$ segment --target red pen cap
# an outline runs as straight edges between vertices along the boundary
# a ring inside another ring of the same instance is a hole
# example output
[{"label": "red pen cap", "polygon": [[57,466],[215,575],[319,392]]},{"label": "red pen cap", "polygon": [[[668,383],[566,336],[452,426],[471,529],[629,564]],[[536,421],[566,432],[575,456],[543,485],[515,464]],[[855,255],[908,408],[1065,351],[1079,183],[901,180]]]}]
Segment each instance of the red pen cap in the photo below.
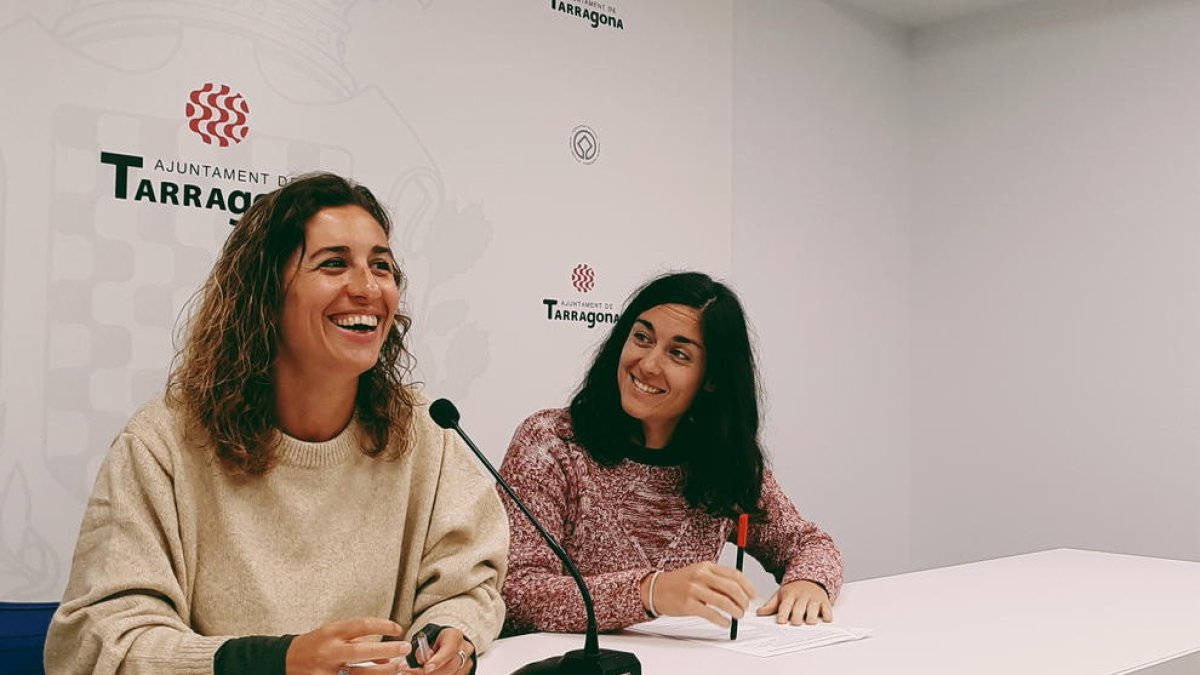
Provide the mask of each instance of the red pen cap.
[{"label": "red pen cap", "polygon": [[738,518],[737,546],[743,548],[745,547],[748,533],[748,514],[741,513]]}]

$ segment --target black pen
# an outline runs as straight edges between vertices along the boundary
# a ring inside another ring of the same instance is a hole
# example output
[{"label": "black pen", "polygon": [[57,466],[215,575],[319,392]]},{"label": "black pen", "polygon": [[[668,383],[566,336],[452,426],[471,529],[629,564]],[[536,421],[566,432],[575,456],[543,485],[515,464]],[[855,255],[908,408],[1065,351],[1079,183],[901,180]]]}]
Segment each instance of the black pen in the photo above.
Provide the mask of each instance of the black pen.
[{"label": "black pen", "polygon": [[[748,514],[742,513],[738,518],[736,566],[737,572],[742,572],[743,568],[744,554],[748,531]],[[730,640],[736,640],[737,636],[738,622],[737,618],[732,618],[730,630]]]}]

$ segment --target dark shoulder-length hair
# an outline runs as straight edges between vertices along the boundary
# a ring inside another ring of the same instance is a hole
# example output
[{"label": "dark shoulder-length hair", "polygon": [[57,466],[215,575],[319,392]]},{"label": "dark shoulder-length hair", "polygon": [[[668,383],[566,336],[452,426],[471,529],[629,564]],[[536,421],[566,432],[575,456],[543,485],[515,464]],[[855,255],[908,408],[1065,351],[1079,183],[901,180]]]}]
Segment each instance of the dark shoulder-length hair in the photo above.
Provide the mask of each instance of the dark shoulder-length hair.
[{"label": "dark shoulder-length hair", "polygon": [[[168,402],[179,406],[205,433],[219,462],[232,474],[264,475],[274,464],[278,441],[276,406],[272,369],[278,351],[285,286],[285,266],[295,251],[305,254],[307,223],[323,208],[356,205],[367,211],[390,237],[392,224],[387,212],[368,188],[331,173],[312,173],[297,178],[256,201],[236,223],[205,283],[192,299],[184,339],[168,382]],[[368,456],[403,453],[409,443],[414,396],[402,381],[412,368],[412,358],[404,342],[411,319],[398,312],[375,365],[359,378],[355,404],[363,451]],[[396,283],[403,293],[404,277],[398,268],[393,271]],[[389,439],[393,431],[401,433],[399,439]]]},{"label": "dark shoulder-length hair", "polygon": [[706,356],[703,383],[672,436],[669,447],[681,449],[686,473],[683,490],[689,504],[719,517],[742,513],[758,514],[764,468],[764,455],[758,439],[759,397],[754,356],[742,305],[731,288],[699,272],[680,272],[657,277],[637,290],[600,348],[569,406],[574,433],[571,439],[586,449],[598,462],[609,466],[619,462],[629,441],[640,437],[642,425],[623,410],[618,385],[619,358],[636,320],[645,311],[663,304],[679,304],[699,309]]}]

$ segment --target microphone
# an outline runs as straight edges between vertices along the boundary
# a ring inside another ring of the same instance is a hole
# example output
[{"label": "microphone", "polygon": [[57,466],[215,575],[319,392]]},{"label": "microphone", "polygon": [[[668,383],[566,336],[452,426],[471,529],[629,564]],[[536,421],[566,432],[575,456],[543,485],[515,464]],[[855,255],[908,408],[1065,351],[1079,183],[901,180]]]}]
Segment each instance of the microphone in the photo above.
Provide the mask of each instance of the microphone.
[{"label": "microphone", "polygon": [[513,675],[533,675],[543,673],[557,673],[571,675],[642,675],[641,663],[633,653],[600,649],[598,643],[598,631],[593,601],[587,585],[574,562],[568,554],[519,498],[515,492],[459,425],[460,413],[452,402],[443,398],[433,402],[429,409],[430,416],[441,428],[455,431],[463,440],[513,502],[533,525],[550,548],[562,562],[578,586],[583,599],[587,617],[587,627],[584,649],[568,651],[565,655],[529,664],[514,672]]}]

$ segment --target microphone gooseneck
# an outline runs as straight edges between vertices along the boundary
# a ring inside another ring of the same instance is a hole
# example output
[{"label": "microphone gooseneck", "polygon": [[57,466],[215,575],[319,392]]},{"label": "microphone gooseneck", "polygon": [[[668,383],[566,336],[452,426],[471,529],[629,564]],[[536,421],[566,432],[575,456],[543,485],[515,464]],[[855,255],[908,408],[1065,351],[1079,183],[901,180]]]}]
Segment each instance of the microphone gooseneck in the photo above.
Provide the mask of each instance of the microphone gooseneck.
[{"label": "microphone gooseneck", "polygon": [[598,653],[598,629],[593,607],[593,600],[586,584],[572,559],[551,534],[547,531],[519,498],[510,486],[463,431],[459,425],[460,413],[452,402],[444,398],[434,401],[430,406],[430,414],[436,424],[444,429],[455,431],[459,434],[517,506],[534,526],[542,537],[568,570],[578,586],[583,598],[587,616],[587,629],[584,651],[590,655]]},{"label": "microphone gooseneck", "polygon": [[630,675],[641,675],[641,664],[633,653],[610,650],[600,650],[598,642],[598,629],[592,597],[586,583],[574,562],[569,555],[526,506],[512,488],[458,424],[461,418],[458,408],[450,401],[443,398],[430,403],[429,413],[434,422],[441,428],[456,432],[513,502],[533,525],[545,542],[565,566],[578,587],[583,599],[587,620],[587,627],[584,649],[580,652],[568,652],[560,661],[556,658],[530,665],[517,672],[542,672],[548,669],[563,672]]}]

